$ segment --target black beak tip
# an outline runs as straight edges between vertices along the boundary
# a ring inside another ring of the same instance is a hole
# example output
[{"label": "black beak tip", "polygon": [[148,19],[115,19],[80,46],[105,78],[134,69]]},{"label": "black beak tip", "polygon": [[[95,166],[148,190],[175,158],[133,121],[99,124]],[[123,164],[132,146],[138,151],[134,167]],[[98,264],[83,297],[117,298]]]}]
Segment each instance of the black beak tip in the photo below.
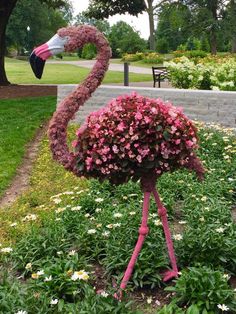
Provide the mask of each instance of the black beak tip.
[{"label": "black beak tip", "polygon": [[45,63],[45,60],[41,59],[40,57],[36,55],[34,51],[33,51],[30,56],[29,60],[31,65],[31,67],[36,77],[36,78],[41,79],[42,76]]}]

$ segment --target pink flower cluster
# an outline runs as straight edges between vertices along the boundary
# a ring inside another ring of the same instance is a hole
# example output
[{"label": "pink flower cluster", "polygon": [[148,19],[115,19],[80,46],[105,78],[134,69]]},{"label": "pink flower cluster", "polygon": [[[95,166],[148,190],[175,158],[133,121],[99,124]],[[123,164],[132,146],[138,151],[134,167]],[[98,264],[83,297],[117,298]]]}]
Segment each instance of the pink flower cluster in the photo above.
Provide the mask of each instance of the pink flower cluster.
[{"label": "pink flower cluster", "polygon": [[112,183],[117,184],[127,182],[130,178],[135,179],[141,178],[149,173],[154,173],[158,176],[167,171],[172,171],[181,167],[185,167],[198,172],[193,166],[188,165],[189,160],[197,158],[194,151],[198,146],[197,141],[196,129],[188,118],[182,113],[182,109],[175,107],[168,102],[164,103],[161,99],[152,99],[133,93],[130,95],[124,95],[112,100],[108,105],[100,110],[89,115],[86,122],[77,132],[77,139],[73,144],[75,150],[77,174],[102,179],[109,179]]}]

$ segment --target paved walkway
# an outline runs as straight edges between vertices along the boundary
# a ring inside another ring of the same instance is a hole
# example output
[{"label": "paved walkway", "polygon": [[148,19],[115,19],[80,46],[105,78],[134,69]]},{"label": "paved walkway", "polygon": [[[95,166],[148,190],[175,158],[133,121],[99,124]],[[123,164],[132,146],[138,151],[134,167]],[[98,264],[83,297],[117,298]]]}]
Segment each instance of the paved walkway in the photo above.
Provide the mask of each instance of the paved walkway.
[{"label": "paved walkway", "polygon": [[[82,67],[88,68],[92,68],[94,65],[96,61],[97,60],[82,60],[74,61],[52,60],[48,60],[47,63],[56,64],[54,63],[61,64],[69,64]],[[129,71],[133,73],[148,74],[152,74],[152,72],[151,68],[140,67],[134,66],[129,66]],[[109,70],[114,71],[124,72],[124,65],[122,64],[110,63],[109,68]]]},{"label": "paved walkway", "polygon": [[[73,61],[53,60],[48,60],[47,63],[56,64],[68,64],[87,68],[91,69],[94,65],[96,61],[97,60],[83,60]],[[129,66],[129,72],[140,74],[152,74],[152,72],[151,68],[140,67],[134,66]],[[151,80],[152,81],[138,82],[131,82],[130,81],[129,86],[136,87],[153,87],[153,81]],[[109,70],[113,71],[124,72],[124,65],[122,64],[110,63],[109,66]],[[161,88],[172,88],[171,84],[168,82],[161,82]],[[121,83],[110,83],[106,84],[102,83],[105,85],[111,85],[116,86],[114,85],[122,86],[125,84]]]}]

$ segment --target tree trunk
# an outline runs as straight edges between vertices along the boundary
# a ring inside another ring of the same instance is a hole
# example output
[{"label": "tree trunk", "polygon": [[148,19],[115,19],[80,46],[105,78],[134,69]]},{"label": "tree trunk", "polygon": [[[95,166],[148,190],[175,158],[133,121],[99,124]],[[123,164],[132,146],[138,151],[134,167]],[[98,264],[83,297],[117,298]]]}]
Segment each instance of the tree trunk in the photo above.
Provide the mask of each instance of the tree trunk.
[{"label": "tree trunk", "polygon": [[217,7],[217,1],[215,0],[210,2],[210,10],[212,14],[213,20],[214,22],[212,26],[210,36],[210,40],[211,54],[216,55],[217,53],[217,34],[216,36],[218,24]]},{"label": "tree trunk", "polygon": [[236,53],[236,4],[234,0],[231,0],[230,5],[230,10],[231,30],[232,37],[231,41],[232,45],[231,51],[232,53]]},{"label": "tree trunk", "polygon": [[213,30],[211,34],[210,41],[211,53],[212,55],[216,55],[217,53],[217,41],[216,32],[214,31]]},{"label": "tree trunk", "polygon": [[150,50],[155,50],[156,46],[155,39],[154,30],[155,32],[154,23],[154,15],[153,0],[147,0],[147,4],[145,1],[146,7],[146,12],[148,13],[149,21],[150,36],[149,38]]},{"label": "tree trunk", "polygon": [[7,24],[10,16],[14,7],[15,7],[17,0],[0,0],[0,86],[3,86],[11,84],[10,83],[7,78],[5,70],[4,61],[5,52],[6,48],[5,43],[5,36]]},{"label": "tree trunk", "polygon": [[236,34],[234,34],[232,40],[232,47],[231,51],[232,53],[236,53]]}]

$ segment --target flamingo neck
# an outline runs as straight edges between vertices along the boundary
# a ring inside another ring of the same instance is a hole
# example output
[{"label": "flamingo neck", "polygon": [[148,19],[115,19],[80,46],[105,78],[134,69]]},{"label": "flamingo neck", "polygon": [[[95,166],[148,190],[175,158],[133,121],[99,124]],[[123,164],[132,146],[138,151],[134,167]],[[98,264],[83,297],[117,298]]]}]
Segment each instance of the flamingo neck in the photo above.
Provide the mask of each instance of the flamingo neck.
[{"label": "flamingo neck", "polygon": [[109,64],[109,59],[111,55],[111,50],[107,41],[103,35],[94,27],[86,25],[87,26],[72,27],[59,30],[59,34],[63,36],[68,36],[75,39],[70,41],[70,44],[65,48],[70,51],[79,46],[80,47],[88,43],[94,43],[97,49],[97,61],[86,79],[68,96],[60,103],[50,122],[48,133],[50,142],[51,149],[53,154],[53,158],[60,162],[65,168],[76,173],[75,162],[75,157],[73,153],[69,151],[66,139],[67,139],[67,134],[66,130],[69,122],[74,116],[74,115],[78,110],[86,101],[101,83],[108,68]]}]

